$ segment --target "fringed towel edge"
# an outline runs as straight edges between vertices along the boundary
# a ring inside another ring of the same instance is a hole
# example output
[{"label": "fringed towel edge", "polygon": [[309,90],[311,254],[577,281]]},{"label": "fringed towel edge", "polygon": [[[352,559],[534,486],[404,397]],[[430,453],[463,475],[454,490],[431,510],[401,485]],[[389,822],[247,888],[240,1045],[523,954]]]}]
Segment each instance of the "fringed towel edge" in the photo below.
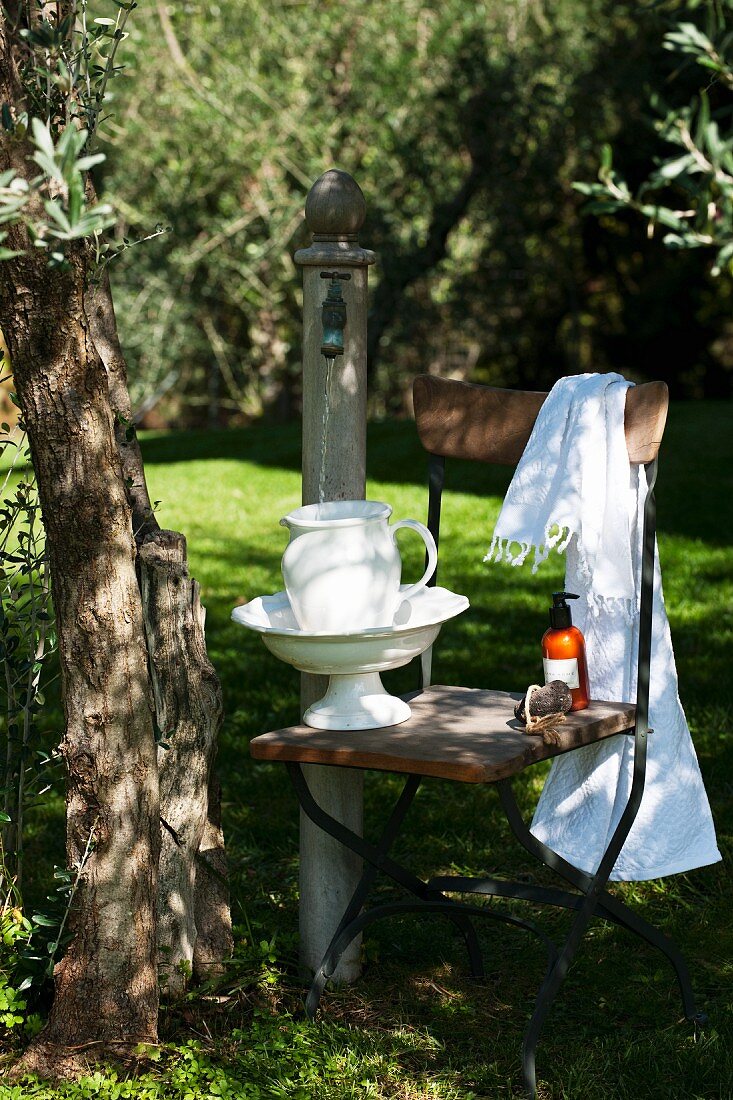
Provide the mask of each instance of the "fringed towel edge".
[{"label": "fringed towel edge", "polygon": [[[494,533],[490,547],[483,559],[484,562],[503,562],[514,567],[523,565],[533,547],[535,551],[532,569],[533,574],[537,572],[540,566],[549,556],[552,549],[562,554],[566,549],[574,532],[569,526],[550,521],[545,528],[543,541],[538,544],[528,540],[515,537],[505,537]],[[513,552],[512,547],[518,545],[519,551]]]}]

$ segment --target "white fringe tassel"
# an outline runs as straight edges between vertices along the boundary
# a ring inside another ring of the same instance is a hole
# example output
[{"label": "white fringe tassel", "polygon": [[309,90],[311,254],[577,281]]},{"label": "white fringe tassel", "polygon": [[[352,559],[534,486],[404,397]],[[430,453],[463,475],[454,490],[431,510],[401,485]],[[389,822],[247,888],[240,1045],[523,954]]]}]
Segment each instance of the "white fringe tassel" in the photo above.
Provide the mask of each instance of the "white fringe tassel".
[{"label": "white fringe tassel", "polygon": [[[523,565],[533,547],[533,543],[514,539],[503,538],[495,534],[488,552],[484,558],[484,562],[503,562],[515,567]],[[573,534],[570,528],[561,526],[555,523],[551,523],[546,527],[542,544],[534,546],[535,553],[532,568],[532,574],[536,573],[543,562],[549,557],[550,552],[553,548],[559,553],[564,553]],[[518,551],[512,551],[515,546],[519,547]]]}]

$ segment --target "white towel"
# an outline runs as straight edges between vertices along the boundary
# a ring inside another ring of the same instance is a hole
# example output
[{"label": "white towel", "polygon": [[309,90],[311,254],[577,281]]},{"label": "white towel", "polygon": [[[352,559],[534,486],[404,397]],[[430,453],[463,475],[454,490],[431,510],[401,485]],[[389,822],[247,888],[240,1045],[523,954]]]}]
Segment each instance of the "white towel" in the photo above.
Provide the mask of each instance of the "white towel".
[{"label": "white towel", "polygon": [[[629,464],[624,433],[624,406],[628,383],[619,374],[585,375],[561,379],[548,395],[506,495],[487,559],[521,565],[534,547],[534,572],[552,549],[567,550],[565,588],[582,596],[573,607],[573,621],[585,635],[592,698],[630,702],[635,698],[643,518],[646,484],[643,468]],[[711,813],[686,719],[679,699],[677,676],[657,554],[655,558],[650,704],[650,733],[645,790],[638,815],[610,876],[615,880],[642,880],[682,872],[720,860]],[[621,735],[558,757],[553,763],[534,816],[531,832],[570,862],[590,874],[596,870],[627,801],[632,781],[633,738]]]}]

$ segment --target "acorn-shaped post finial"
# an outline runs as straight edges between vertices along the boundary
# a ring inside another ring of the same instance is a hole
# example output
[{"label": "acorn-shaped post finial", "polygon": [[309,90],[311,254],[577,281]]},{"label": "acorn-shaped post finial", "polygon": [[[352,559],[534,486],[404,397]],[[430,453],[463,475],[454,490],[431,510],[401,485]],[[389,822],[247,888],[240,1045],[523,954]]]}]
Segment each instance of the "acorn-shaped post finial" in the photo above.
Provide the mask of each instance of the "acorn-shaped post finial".
[{"label": "acorn-shaped post finial", "polygon": [[366,200],[360,187],[349,173],[338,169],[328,169],[313,185],[308,195],[305,206],[306,221],[315,241],[349,240],[356,241],[366,216]]}]

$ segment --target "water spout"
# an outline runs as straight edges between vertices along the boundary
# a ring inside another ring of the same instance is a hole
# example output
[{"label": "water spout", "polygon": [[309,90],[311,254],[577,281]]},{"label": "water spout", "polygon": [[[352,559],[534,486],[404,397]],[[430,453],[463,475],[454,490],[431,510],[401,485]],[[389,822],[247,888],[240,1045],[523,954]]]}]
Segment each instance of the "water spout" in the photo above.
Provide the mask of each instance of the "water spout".
[{"label": "water spout", "polygon": [[344,329],[346,325],[347,315],[346,303],[343,297],[340,281],[347,281],[351,279],[351,275],[347,273],[331,272],[320,272],[320,278],[330,280],[326,296],[322,304],[323,341],[321,351],[325,358],[332,364],[336,356],[344,354]]}]

